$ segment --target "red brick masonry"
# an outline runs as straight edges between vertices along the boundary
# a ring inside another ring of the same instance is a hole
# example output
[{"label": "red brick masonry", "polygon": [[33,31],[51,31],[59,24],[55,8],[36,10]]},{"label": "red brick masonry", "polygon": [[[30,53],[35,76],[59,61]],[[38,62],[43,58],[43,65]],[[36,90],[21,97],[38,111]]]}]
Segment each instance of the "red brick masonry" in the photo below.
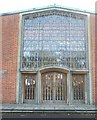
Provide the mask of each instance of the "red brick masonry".
[{"label": "red brick masonry", "polygon": [[17,65],[17,61],[18,45],[18,41],[19,25],[19,15],[17,14],[13,14],[15,15],[2,16],[2,68],[3,72],[2,87],[2,100],[3,102],[14,103],[16,102],[16,79]]},{"label": "red brick masonry", "polygon": [[91,45],[92,53],[91,51],[92,55],[92,85],[93,99],[93,103],[96,104],[97,104],[97,39],[96,35],[97,37],[96,31],[97,33],[97,24],[94,23],[96,23],[95,19],[95,15],[90,15],[90,35]]}]

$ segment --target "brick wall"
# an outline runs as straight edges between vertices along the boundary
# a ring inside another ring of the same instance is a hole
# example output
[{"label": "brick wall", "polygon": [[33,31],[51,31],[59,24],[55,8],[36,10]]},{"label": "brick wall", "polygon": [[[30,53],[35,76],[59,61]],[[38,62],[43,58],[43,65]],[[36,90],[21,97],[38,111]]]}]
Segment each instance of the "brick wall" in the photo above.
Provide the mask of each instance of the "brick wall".
[{"label": "brick wall", "polygon": [[96,104],[97,104],[97,40],[95,38],[96,34],[95,34],[97,30],[95,29],[97,29],[97,25],[95,23],[95,15],[91,15],[90,18],[90,29],[91,41],[92,55],[92,85],[93,99],[93,103]]},{"label": "brick wall", "polygon": [[1,75],[2,65],[2,17],[0,15],[0,102],[2,99],[2,93],[1,95],[2,91],[2,79]]},{"label": "brick wall", "polygon": [[18,41],[19,25],[19,15],[17,14],[14,15],[2,16],[2,68],[3,72],[2,87],[2,102],[15,103],[16,101],[16,77],[17,65],[17,61],[18,45]]}]

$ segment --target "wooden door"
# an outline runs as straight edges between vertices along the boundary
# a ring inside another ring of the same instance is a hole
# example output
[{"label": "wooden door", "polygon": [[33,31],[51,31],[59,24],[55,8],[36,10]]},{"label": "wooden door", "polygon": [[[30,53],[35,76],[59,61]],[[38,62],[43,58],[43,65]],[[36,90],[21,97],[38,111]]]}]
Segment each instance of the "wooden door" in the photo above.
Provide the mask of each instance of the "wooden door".
[{"label": "wooden door", "polygon": [[73,94],[73,100],[76,102],[81,101],[79,102],[84,102],[85,98],[85,84],[84,80],[85,82],[84,78],[85,80],[85,75],[79,74],[75,74],[73,75],[72,76],[72,80]]},{"label": "wooden door", "polygon": [[36,87],[36,75],[32,74],[25,74],[23,75],[24,89],[24,102],[25,102],[35,101],[36,95],[36,91],[35,93]]},{"label": "wooden door", "polygon": [[45,102],[49,101],[50,102],[66,101],[67,95],[67,78],[66,74],[65,74],[58,72],[46,72],[48,73],[43,73],[41,79],[42,77],[42,101]]}]

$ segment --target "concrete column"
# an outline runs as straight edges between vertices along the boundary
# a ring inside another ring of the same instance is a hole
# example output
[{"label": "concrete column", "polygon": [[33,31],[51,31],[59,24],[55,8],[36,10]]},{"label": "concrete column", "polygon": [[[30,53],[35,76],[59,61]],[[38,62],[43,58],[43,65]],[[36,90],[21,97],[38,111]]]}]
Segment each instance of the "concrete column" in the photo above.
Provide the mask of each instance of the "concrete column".
[{"label": "concrete column", "polygon": [[70,72],[70,104],[74,103],[73,102],[73,94],[72,81],[72,72]]},{"label": "concrete column", "polygon": [[20,82],[19,84],[20,77],[20,73],[18,69],[17,73],[16,84],[16,103],[19,103],[19,90],[20,90],[19,88],[20,84],[19,86]]},{"label": "concrete column", "polygon": [[87,19],[88,23],[88,41],[87,39],[88,43],[88,49],[89,63],[89,81],[90,95],[90,104],[93,104],[92,95],[92,52],[91,45],[90,32],[91,32],[90,27],[90,15],[88,15],[88,21]]},{"label": "concrete column", "polygon": [[91,55],[92,57],[91,52],[91,45],[90,32],[90,15],[88,15],[87,19],[86,23],[87,21],[86,25],[87,25],[86,29],[87,27],[87,33],[86,37],[87,39],[86,44],[86,48],[88,52],[87,57],[87,62],[86,67],[88,68],[89,72],[86,73],[85,82],[85,104],[92,104],[92,68],[91,66],[92,64],[91,65],[92,61],[91,57],[92,59]]},{"label": "concrete column", "polygon": [[21,32],[22,28],[22,17],[20,14],[19,25],[19,31],[18,44],[18,51],[17,64],[17,72],[16,85],[16,103],[20,103],[20,95],[21,97],[20,93],[21,95],[20,91],[21,87],[20,89],[21,79],[21,75],[20,71],[21,65],[21,56],[20,58],[21,54],[21,45],[22,41],[20,40],[22,40],[22,36]]},{"label": "concrete column", "polygon": [[68,73],[67,76],[67,104],[69,104],[70,100],[70,95],[69,97],[70,89],[70,78],[69,80],[70,76],[70,73]]},{"label": "concrete column", "polygon": [[23,85],[22,78],[22,74],[20,73],[19,86],[19,103],[23,103]]},{"label": "concrete column", "polygon": [[72,93],[72,73],[70,71],[67,75],[67,104],[72,104],[73,100]]},{"label": "concrete column", "polygon": [[36,104],[39,104],[39,100],[40,96],[39,97],[40,93],[39,95],[40,91],[39,93],[40,89],[40,83],[39,85],[40,81],[40,72],[38,70],[36,77]]},{"label": "concrete column", "polygon": [[39,96],[39,103],[43,102],[42,101],[42,97],[41,93],[42,95],[41,90],[41,73],[39,71],[39,81],[38,79],[39,83],[39,87],[38,85],[39,89],[38,90]]},{"label": "concrete column", "polygon": [[90,87],[89,74],[87,73],[85,77],[85,104],[90,104]]}]

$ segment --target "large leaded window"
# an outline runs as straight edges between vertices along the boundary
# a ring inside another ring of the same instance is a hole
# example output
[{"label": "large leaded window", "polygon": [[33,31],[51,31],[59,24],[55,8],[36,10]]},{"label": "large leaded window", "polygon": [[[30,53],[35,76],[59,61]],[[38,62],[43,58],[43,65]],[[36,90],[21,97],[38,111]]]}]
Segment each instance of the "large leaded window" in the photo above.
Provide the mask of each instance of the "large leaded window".
[{"label": "large leaded window", "polygon": [[24,15],[23,18],[23,26],[22,33],[23,33],[22,37],[23,41],[22,46],[23,47],[22,52],[22,69],[35,69],[48,66],[61,66],[66,68],[79,69],[86,69],[87,67],[87,33],[86,16],[81,14],[66,12],[65,11],[51,10],[52,11],[48,11],[37,13],[33,13],[28,15]]}]

